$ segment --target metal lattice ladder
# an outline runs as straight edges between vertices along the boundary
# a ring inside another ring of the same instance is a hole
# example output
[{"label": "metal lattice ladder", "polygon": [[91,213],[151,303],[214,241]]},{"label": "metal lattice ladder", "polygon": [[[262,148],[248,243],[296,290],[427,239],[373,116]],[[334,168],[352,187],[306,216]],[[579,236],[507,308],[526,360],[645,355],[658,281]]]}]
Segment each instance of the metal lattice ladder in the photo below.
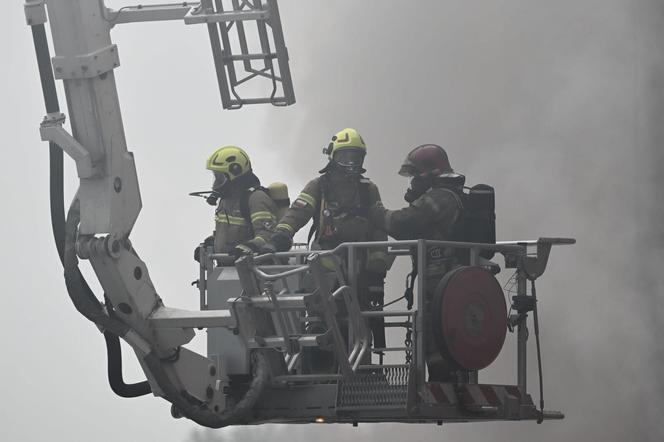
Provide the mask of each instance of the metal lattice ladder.
[{"label": "metal lattice ladder", "polygon": [[[276,0],[202,0],[199,10],[192,10],[185,18],[185,23],[207,23],[223,107],[227,109],[237,109],[246,104],[269,103],[276,106],[286,106],[294,103],[295,99],[288,60],[288,52],[285,44],[278,7]],[[244,93],[257,93],[260,95],[248,97]],[[237,45],[231,44],[232,40],[236,41]]]}]

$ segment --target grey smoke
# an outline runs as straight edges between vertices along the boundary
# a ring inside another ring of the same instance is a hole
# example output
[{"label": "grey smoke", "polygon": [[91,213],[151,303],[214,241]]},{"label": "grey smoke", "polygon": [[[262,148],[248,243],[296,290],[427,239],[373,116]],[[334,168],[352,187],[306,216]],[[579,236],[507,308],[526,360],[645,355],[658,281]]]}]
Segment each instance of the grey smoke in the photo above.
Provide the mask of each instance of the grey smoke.
[{"label": "grey smoke", "polygon": [[[201,162],[219,144],[238,143],[253,152],[256,169],[265,182],[287,181],[294,196],[325,162],[320,150],[335,131],[348,125],[359,129],[370,146],[367,168],[389,207],[400,207],[406,182],[395,173],[409,147],[424,142],[437,142],[447,147],[454,167],[472,182],[488,182],[497,188],[500,239],[516,239],[568,234],[579,239],[578,245],[553,251],[548,271],[538,285],[541,306],[547,408],[563,409],[567,416],[562,422],[427,426],[404,425],[318,426],[264,426],[208,431],[169,417],[167,403],[158,399],[121,400],[113,396],[105,382],[105,357],[101,337],[69,304],[49,232],[45,148],[38,140],[37,127],[43,111],[29,31],[23,24],[19,1],[9,5],[0,32],[5,66],[0,72],[3,97],[0,124],[6,139],[0,179],[3,205],[3,335],[7,338],[0,375],[5,380],[0,422],[2,440],[158,439],[163,440],[264,440],[270,438],[330,441],[353,437],[365,440],[573,440],[586,441],[661,440],[664,387],[660,375],[664,354],[660,340],[664,314],[661,278],[663,237],[661,196],[664,134],[664,56],[662,52],[664,8],[660,0],[460,1],[361,1],[310,2],[284,0],[280,2],[298,102],[290,109],[256,107],[234,112],[220,112],[205,29],[175,23],[119,26],[112,34],[122,57],[117,77],[127,137],[136,157],[145,207],[131,237],[167,305],[196,308],[196,293],[187,285],[197,274],[191,260],[191,247],[211,230],[211,210],[185,193],[211,184]],[[498,382],[511,382],[512,340],[499,361],[480,378]],[[131,381],[143,376],[129,351],[125,367]],[[535,360],[531,358],[529,384],[536,398]],[[127,2],[108,1],[115,8]],[[390,282],[400,290],[398,277]]]}]

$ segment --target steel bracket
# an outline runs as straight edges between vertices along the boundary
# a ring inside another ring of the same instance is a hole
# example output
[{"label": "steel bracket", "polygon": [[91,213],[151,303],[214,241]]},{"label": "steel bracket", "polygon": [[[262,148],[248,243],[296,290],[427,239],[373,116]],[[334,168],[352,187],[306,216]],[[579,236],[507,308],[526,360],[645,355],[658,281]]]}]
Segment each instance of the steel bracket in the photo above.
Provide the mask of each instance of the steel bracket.
[{"label": "steel bracket", "polygon": [[568,245],[575,244],[577,240],[570,238],[547,238],[543,237],[538,239],[536,243],[537,249],[536,257],[530,256],[524,256],[523,268],[529,280],[535,280],[544,273],[547,265],[550,252],[553,245]]},{"label": "steel bracket", "polygon": [[92,78],[103,74],[114,69],[120,65],[117,47],[114,43],[90,53],[76,56],[57,56],[52,59],[53,66],[56,79],[77,79]]},{"label": "steel bracket", "polygon": [[269,10],[252,11],[240,12],[242,11],[226,12],[200,12],[202,9],[192,9],[184,16],[184,23],[188,25],[193,24],[200,24],[224,22],[251,21],[262,20],[267,20],[270,18],[270,14]]},{"label": "steel bracket", "polygon": [[26,0],[24,5],[24,9],[26,20],[26,24],[30,26],[38,25],[43,24],[47,22],[47,17],[44,0]]},{"label": "steel bracket", "polygon": [[61,113],[53,113],[45,116],[40,126],[40,133],[42,141],[48,141],[57,145],[71,157],[76,163],[79,178],[90,178],[98,174],[97,168],[93,163],[89,152],[71,135],[61,126],[65,120],[65,115]]}]

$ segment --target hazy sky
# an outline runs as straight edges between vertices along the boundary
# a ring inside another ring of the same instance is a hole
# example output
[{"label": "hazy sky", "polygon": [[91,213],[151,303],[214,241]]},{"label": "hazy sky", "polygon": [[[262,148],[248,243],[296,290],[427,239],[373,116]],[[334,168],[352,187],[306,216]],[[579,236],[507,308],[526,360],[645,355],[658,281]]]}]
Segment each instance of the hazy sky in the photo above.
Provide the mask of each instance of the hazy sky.
[{"label": "hazy sky", "polygon": [[[290,108],[253,107],[231,112],[221,110],[205,28],[174,23],[120,25],[112,32],[122,60],[116,75],[129,148],[135,153],[144,206],[131,238],[167,305],[196,309],[197,293],[188,285],[197,275],[191,256],[193,246],[213,228],[211,208],[186,193],[207,188],[211,181],[203,160],[221,144],[238,144],[250,150],[256,171],[265,183],[286,180],[294,196],[325,162],[320,152],[334,132],[349,125],[358,128],[368,144],[367,173],[379,186],[387,207],[399,207],[406,182],[395,173],[406,152],[414,145],[432,141],[447,147],[453,166],[473,183],[486,182],[496,187],[499,238],[504,240],[556,236],[576,236],[579,245],[553,250],[548,271],[539,283],[547,408],[564,410],[567,418],[560,422],[430,426],[396,425],[324,426],[268,426],[206,431],[185,420],[172,420],[167,402],[151,397],[129,400],[114,397],[107,384],[103,337],[69,303],[52,239],[48,208],[48,149],[39,139],[38,126],[44,112],[30,31],[24,22],[21,2],[12,0],[0,17],[0,39],[2,51],[0,124],[5,155],[0,187],[4,210],[2,269],[4,312],[1,328],[6,340],[0,370],[3,383],[0,411],[0,439],[27,441],[60,440],[257,441],[275,437],[326,442],[351,437],[388,442],[408,440],[587,441],[661,440],[664,386],[661,380],[663,311],[661,274],[664,237],[660,224],[664,128],[664,5],[661,0],[445,1],[342,0],[323,2],[281,0],[280,6],[298,103]],[[511,382],[513,336],[509,336],[505,354],[480,379]],[[142,379],[136,364],[127,351],[126,370],[132,380]],[[68,193],[76,191],[75,171],[68,162]],[[536,367],[531,359],[529,385],[536,400]],[[401,274],[391,277],[392,285],[401,290]]]}]

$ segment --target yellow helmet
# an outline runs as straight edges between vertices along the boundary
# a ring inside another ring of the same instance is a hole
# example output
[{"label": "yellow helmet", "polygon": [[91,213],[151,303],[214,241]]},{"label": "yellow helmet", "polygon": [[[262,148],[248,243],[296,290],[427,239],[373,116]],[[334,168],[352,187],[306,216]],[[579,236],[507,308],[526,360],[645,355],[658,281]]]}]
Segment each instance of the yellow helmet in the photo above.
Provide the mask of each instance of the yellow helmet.
[{"label": "yellow helmet", "polygon": [[328,158],[342,168],[351,173],[363,173],[362,166],[367,149],[364,141],[360,134],[355,129],[347,128],[340,131],[333,136],[330,143],[323,152],[328,155]]},{"label": "yellow helmet", "polygon": [[209,157],[206,164],[206,168],[214,172],[217,177],[225,175],[226,179],[231,181],[251,171],[251,163],[249,157],[245,151],[239,147],[228,145],[219,148]]}]

